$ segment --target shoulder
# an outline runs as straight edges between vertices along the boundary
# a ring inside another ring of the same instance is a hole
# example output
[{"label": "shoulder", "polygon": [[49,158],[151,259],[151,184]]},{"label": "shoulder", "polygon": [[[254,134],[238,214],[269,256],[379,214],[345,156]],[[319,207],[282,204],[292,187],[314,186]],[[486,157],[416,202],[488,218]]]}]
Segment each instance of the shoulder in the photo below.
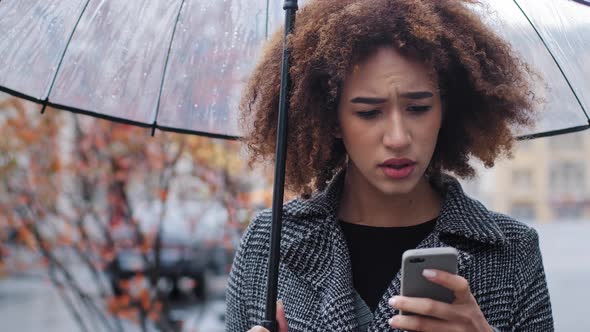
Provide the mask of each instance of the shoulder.
[{"label": "shoulder", "polygon": [[503,239],[503,243],[513,254],[517,254],[513,251],[530,251],[534,246],[538,246],[538,234],[532,225],[520,221],[506,214],[491,210],[488,209],[480,202],[470,198],[477,206],[476,210],[487,215],[487,218],[479,219],[480,222],[491,223],[493,228],[499,231]]},{"label": "shoulder", "polygon": [[493,211],[489,211],[490,216],[492,221],[497,225],[502,232],[508,242],[514,243],[529,239],[537,238],[538,236],[536,230],[530,225],[523,222],[517,220],[505,214]]},{"label": "shoulder", "polygon": [[439,190],[443,193],[444,201],[441,213],[441,218],[443,222],[441,227],[444,232],[462,236],[474,240],[485,243],[494,244],[501,244],[510,246],[526,239],[536,239],[536,232],[532,227],[509,216],[489,209],[481,202],[471,197],[463,191],[462,187],[458,180],[448,175],[443,175],[436,185],[440,188]]},{"label": "shoulder", "polygon": [[261,255],[268,247],[271,234],[272,213],[271,209],[264,209],[257,212],[248,225],[243,233],[241,241],[237,251],[237,253],[242,259],[246,260],[256,254]]},{"label": "shoulder", "polygon": [[270,228],[272,221],[272,209],[268,208],[264,208],[266,209],[259,210],[252,219],[249,224],[244,234],[244,238],[246,237],[250,237],[255,234],[259,234],[267,232],[270,232]]},{"label": "shoulder", "polygon": [[504,240],[496,252],[496,254],[503,256],[506,261],[510,261],[512,266],[517,274],[521,274],[524,271],[528,270],[531,265],[542,265],[542,260],[539,242],[539,237],[537,231],[530,225],[515,219],[507,215],[493,211],[489,211],[490,219],[486,222],[492,222],[501,232]]},{"label": "shoulder", "polygon": [[517,277],[523,278],[523,275],[529,275],[533,271],[538,272],[537,268],[543,269],[542,256],[540,248],[539,237],[537,231],[531,226],[516,220],[506,215],[495,212],[492,212],[493,218],[503,232],[507,240],[507,246],[511,255],[515,261],[515,267],[517,270]]},{"label": "shoulder", "polygon": [[[310,209],[306,200],[298,198],[285,203],[283,207],[281,231],[281,250],[292,243],[297,241],[303,237],[313,229],[317,228],[318,224],[325,219],[325,216],[312,214]],[[267,208],[257,212],[244,233],[240,246],[243,247],[245,252],[255,252],[266,255],[269,249],[273,222],[272,218],[273,212],[271,208]]]},{"label": "shoulder", "polygon": [[[303,220],[310,219],[312,210],[308,205],[305,200],[298,198],[288,201],[283,205],[282,218],[282,229],[297,227]],[[271,208],[266,208],[257,212],[247,228],[246,233],[251,233],[260,235],[263,234],[270,234],[272,221],[272,216],[273,212]]]}]

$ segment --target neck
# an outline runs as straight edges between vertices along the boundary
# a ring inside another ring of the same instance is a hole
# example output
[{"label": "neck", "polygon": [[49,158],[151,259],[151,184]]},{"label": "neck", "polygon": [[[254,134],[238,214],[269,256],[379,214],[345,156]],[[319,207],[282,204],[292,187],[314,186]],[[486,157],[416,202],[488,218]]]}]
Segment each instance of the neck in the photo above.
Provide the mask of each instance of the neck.
[{"label": "neck", "polygon": [[417,225],[436,218],[440,212],[442,201],[441,197],[432,187],[426,177],[422,177],[410,193],[391,195],[384,194],[364,179],[349,168],[346,173],[344,186],[341,197],[338,218],[348,222],[378,227],[400,227]]}]

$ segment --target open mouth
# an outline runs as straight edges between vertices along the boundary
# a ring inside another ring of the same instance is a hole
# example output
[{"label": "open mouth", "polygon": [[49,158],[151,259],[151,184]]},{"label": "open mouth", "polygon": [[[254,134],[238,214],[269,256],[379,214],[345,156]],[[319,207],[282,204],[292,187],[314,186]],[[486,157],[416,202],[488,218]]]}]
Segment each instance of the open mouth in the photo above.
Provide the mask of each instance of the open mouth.
[{"label": "open mouth", "polygon": [[406,167],[413,165],[411,164],[405,164],[401,165],[384,165],[384,167],[395,169],[402,169]]},{"label": "open mouth", "polygon": [[386,176],[392,179],[399,180],[406,178],[411,174],[412,174],[415,168],[416,163],[407,162],[409,163],[392,164],[382,165],[381,164],[381,168]]}]

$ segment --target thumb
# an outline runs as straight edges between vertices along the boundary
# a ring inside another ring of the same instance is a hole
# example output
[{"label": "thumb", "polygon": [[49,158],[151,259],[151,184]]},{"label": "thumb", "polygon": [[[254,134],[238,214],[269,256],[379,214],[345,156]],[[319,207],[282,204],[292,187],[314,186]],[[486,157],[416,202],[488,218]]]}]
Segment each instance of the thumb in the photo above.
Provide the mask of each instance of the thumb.
[{"label": "thumb", "polygon": [[279,332],[288,332],[288,328],[287,321],[286,319],[284,306],[282,301],[278,299],[277,304],[276,317],[279,327]]}]

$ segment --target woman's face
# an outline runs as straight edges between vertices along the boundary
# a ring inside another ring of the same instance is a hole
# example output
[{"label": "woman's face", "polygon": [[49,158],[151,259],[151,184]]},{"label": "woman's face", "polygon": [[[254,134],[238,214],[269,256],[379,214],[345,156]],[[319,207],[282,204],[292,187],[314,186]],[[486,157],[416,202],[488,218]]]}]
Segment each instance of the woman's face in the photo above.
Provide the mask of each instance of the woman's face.
[{"label": "woman's face", "polygon": [[363,62],[356,65],[345,81],[339,102],[338,113],[339,126],[333,135],[342,139],[351,162],[349,170],[354,178],[368,183],[385,195],[405,194],[411,192],[421,181],[425,181],[423,175],[428,166],[434,151],[442,120],[442,107],[437,84],[428,68],[423,64],[404,57],[392,48],[381,48]]}]

